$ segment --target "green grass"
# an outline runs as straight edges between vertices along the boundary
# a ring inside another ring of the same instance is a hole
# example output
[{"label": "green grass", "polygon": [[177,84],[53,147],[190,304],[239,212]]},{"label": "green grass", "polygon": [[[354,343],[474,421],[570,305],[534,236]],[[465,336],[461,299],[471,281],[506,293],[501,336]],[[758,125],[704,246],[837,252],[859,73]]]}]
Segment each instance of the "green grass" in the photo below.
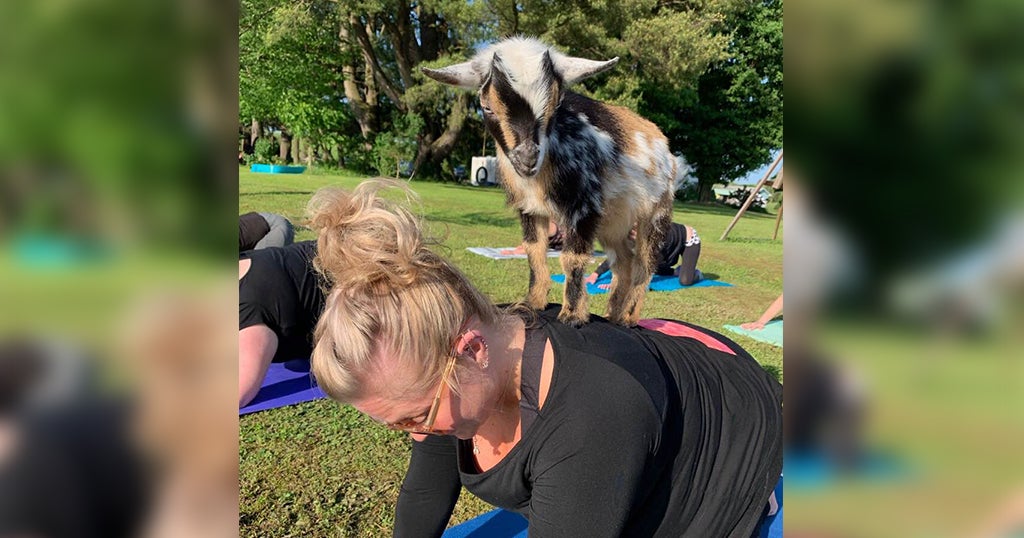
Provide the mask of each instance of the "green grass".
[{"label": "green grass", "polygon": [[[393,509],[408,461],[410,442],[406,435],[382,429],[351,409],[325,400],[240,417],[240,528],[242,536],[391,536]],[[706,275],[732,283],[734,287],[697,288],[679,292],[647,294],[643,316],[682,319],[719,331],[723,324],[755,320],[782,290],[782,242],[771,240],[775,216],[747,212],[724,242],[717,240],[736,212],[726,207],[677,203],[673,220],[694,226],[702,238],[702,251],[698,266]],[[501,189],[413,182],[411,187],[419,194],[421,208],[433,235],[443,238],[444,254],[471,277],[474,283],[496,302],[514,302],[524,297],[529,276],[526,260],[492,260],[467,252],[466,246],[514,246],[522,240],[517,217],[505,204]],[[314,239],[313,232],[301,226],[307,201],[318,188],[330,185],[352,188],[365,178],[354,175],[256,175],[241,168],[239,180],[239,212],[266,211],[283,214],[299,225],[295,240]],[[738,335],[733,338],[746,348],[766,369],[781,379],[782,350]],[[451,522],[462,522],[492,508],[464,491]],[[591,297],[591,312],[604,313],[608,294]],[[561,286],[554,285],[549,300],[560,303]],[[553,273],[561,273],[557,258],[548,260]]]}]

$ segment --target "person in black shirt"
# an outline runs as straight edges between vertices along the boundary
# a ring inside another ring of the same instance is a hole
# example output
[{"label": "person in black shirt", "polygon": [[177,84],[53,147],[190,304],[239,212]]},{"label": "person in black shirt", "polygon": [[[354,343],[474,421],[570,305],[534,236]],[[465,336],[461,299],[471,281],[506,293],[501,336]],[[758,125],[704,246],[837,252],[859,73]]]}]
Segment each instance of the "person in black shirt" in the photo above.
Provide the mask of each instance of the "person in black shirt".
[{"label": "person in black shirt", "polygon": [[324,306],[324,296],[312,264],[316,251],[316,241],[305,241],[280,248],[275,247],[241,253],[239,263],[239,407],[246,405],[258,392],[270,363],[309,357],[312,350],[312,332]]},{"label": "person in black shirt", "polygon": [[272,213],[260,212],[251,212],[239,216],[239,251],[254,250],[272,247],[281,247],[291,245],[294,240],[294,228],[290,221],[283,216]]},{"label": "person in black shirt", "polygon": [[311,368],[321,388],[333,399],[350,404],[379,423],[414,434],[413,455],[396,510],[395,536],[441,536],[462,485],[481,499],[527,516],[530,536],[636,536],[749,537],[756,530],[780,475],[782,462],[781,385],[737,344],[714,332],[681,322],[644,319],[639,327],[623,328],[597,316],[578,329],[558,321],[559,304],[536,313],[519,307],[499,308],[480,293],[458,269],[429,249],[417,218],[404,207],[377,195],[381,182],[366,182],[352,192],[324,188],[311,200],[312,225],[319,235],[316,265],[331,285],[316,332]]},{"label": "person in black shirt", "polygon": [[[696,267],[701,248],[700,239],[695,229],[686,225],[671,222],[659,251],[654,274],[663,276],[676,275],[681,285],[688,286],[702,279],[703,275]],[[610,270],[609,262],[605,259],[586,280],[592,284],[603,274]],[[635,229],[631,233],[631,238],[635,238]],[[610,286],[604,283],[601,288],[605,289]],[[677,261],[681,262],[675,267]]]}]

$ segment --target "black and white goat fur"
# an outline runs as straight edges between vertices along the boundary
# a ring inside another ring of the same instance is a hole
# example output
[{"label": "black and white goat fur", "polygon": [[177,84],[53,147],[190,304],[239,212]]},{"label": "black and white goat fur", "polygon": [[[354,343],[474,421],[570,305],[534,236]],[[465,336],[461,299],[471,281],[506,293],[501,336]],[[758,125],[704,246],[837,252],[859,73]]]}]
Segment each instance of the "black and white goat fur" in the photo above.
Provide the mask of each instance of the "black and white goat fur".
[{"label": "black and white goat fur", "polygon": [[[601,103],[567,90],[570,85],[611,68],[619,60],[595,61],[567,56],[534,39],[517,37],[495,43],[475,55],[470,61],[440,69],[423,69],[426,75],[446,84],[479,91],[485,126],[497,142],[499,174],[510,204],[519,211],[530,269],[530,280],[526,303],[535,310],[545,307],[551,283],[546,257],[548,221],[553,218],[564,233],[564,245],[560,261],[567,280],[559,320],[577,326],[589,320],[588,298],[585,285],[586,267],[591,260],[595,237],[602,242],[613,272],[607,316],[614,322],[627,326],[636,325],[655,264],[655,257],[671,219],[676,162],[661,131],[653,124],[625,108]],[[635,224],[637,228],[635,244],[628,236]]]}]

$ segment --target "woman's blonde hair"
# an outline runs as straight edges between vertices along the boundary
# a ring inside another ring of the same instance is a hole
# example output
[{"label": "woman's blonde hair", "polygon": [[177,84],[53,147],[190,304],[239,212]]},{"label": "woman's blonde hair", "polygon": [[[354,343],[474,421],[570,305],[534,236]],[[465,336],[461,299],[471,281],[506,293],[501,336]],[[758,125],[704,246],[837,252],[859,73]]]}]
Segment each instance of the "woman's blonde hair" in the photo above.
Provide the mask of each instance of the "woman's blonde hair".
[{"label": "woman's blonde hair", "polygon": [[[311,226],[318,234],[318,253],[313,263],[328,285],[325,308],[314,333],[315,345],[312,355],[312,371],[322,389],[335,400],[349,402],[364,397],[368,376],[379,368],[375,360],[383,350],[396,357],[399,363],[420,371],[413,386],[403,387],[402,392],[420,394],[436,388],[458,332],[468,318],[475,315],[484,323],[494,323],[498,316],[498,309],[469,282],[468,278],[450,263],[427,248],[436,242],[425,237],[421,221],[405,206],[416,197],[404,184],[385,180],[373,180],[362,183],[352,191],[335,188],[320,189],[307,205]],[[405,203],[393,202],[380,195],[384,188],[397,188],[406,194]]]}]

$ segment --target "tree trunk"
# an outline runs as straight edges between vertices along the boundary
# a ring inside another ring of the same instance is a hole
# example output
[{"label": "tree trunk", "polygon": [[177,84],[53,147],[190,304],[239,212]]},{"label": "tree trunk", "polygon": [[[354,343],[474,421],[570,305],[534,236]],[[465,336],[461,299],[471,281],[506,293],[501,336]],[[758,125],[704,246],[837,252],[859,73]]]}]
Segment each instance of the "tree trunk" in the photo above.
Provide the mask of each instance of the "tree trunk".
[{"label": "tree trunk", "polygon": [[446,121],[446,129],[436,138],[428,131],[419,140],[417,154],[413,166],[413,173],[419,170],[420,166],[428,160],[432,163],[439,166],[451,153],[468,117],[468,108],[470,93],[459,91]]},{"label": "tree trunk", "polygon": [[387,77],[380,66],[369,36],[374,28],[368,28],[359,23],[358,17],[352,16],[351,31],[356,39],[368,68],[367,79],[373,78],[398,110],[404,113],[407,112],[407,107],[402,97],[402,93]]},{"label": "tree trunk", "polygon": [[252,118],[251,123],[251,137],[250,144],[254,147],[256,141],[262,134],[260,122],[256,118]]},{"label": "tree trunk", "polygon": [[283,164],[287,164],[291,145],[292,138],[291,135],[282,130],[280,136],[280,146],[279,157]]},{"label": "tree trunk", "polygon": [[714,195],[713,190],[714,182],[701,179],[698,184],[698,192],[697,201],[701,203],[705,203],[714,201]]},{"label": "tree trunk", "polygon": [[353,24],[361,24],[357,17],[353,16],[340,22],[339,38],[345,61],[342,68],[343,76],[343,89],[353,116],[359,126],[361,134],[364,140],[368,141],[373,139],[377,132],[376,117],[376,100],[375,91],[373,96],[374,104],[371,106],[360,90],[358,83],[359,79],[355,52],[359,50],[359,46],[351,36],[351,28]]},{"label": "tree trunk", "polygon": [[[418,51],[414,45],[415,41],[414,30],[411,23],[409,9],[407,7],[398,9],[393,18],[384,17],[384,30],[391,38],[397,66],[403,87],[407,89],[414,84],[413,74],[413,66],[418,63]],[[372,35],[368,28],[368,35]]]},{"label": "tree trunk", "polygon": [[417,61],[432,61],[437,59],[439,54],[440,37],[437,28],[438,17],[433,10],[425,9],[420,5],[417,5],[417,11],[420,24],[421,45],[419,49]]}]

